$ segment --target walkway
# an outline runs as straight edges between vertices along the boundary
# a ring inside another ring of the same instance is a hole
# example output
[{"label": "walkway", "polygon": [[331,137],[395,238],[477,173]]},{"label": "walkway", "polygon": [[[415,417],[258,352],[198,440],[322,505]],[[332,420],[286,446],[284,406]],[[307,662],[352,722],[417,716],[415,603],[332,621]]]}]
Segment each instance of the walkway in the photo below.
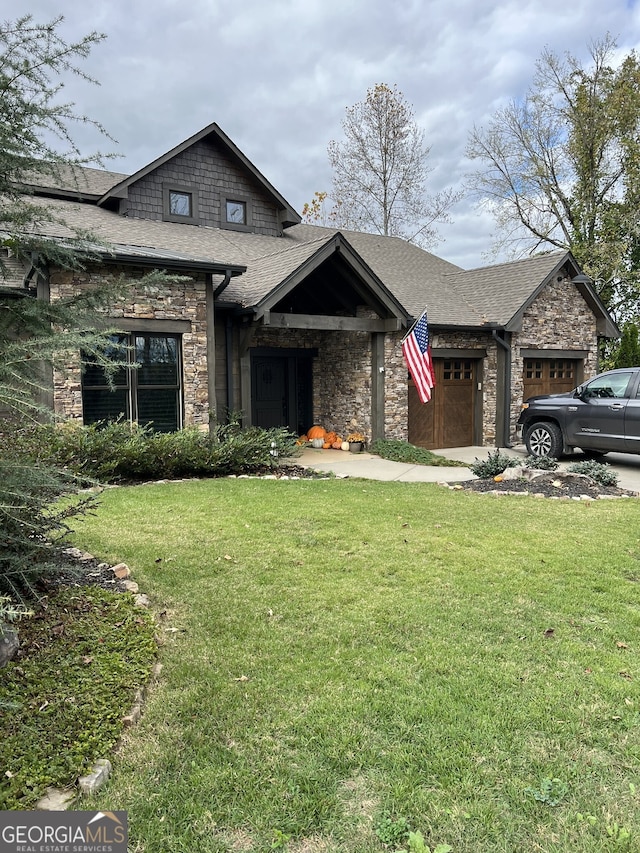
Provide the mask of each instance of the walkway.
[{"label": "walkway", "polygon": [[[305,447],[295,461],[300,464],[333,473],[339,477],[356,477],[386,481],[419,482],[458,482],[475,478],[468,467],[445,467],[420,465],[386,460],[367,452],[356,454],[335,450],[325,450]],[[603,458],[618,474],[618,487],[640,492],[640,455],[612,453]],[[466,447],[435,450],[434,453],[449,459],[471,464],[477,459],[486,459],[496,448],[471,446]],[[522,459],[527,455],[523,445],[508,449],[502,448],[500,453]],[[565,456],[560,467],[564,468],[573,461],[581,461],[584,457],[577,453],[574,459]]]}]

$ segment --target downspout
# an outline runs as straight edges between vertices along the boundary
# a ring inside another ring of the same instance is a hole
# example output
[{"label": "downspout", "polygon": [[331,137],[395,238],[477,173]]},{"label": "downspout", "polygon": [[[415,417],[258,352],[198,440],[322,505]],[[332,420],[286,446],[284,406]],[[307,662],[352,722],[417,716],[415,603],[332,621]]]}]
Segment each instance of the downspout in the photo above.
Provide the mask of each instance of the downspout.
[{"label": "downspout", "polygon": [[504,353],[505,363],[505,368],[503,372],[502,417],[502,442],[500,446],[507,448],[513,446],[509,443],[510,433],[510,414],[511,392],[511,380],[512,358],[511,347],[498,333],[498,329],[492,329],[492,336],[497,345],[501,347]]},{"label": "downspout", "polygon": [[[32,252],[30,266],[23,279],[23,285],[26,292],[34,296],[39,300],[49,303],[51,299],[49,273],[49,269],[46,263],[42,263],[40,255]],[[38,399],[41,405],[53,412],[55,404],[54,389],[54,371],[51,363],[43,361],[41,367],[43,377],[42,390],[38,395]],[[32,284],[35,275],[35,288]]]},{"label": "downspout", "polygon": [[[23,288],[27,291],[32,291],[35,289],[37,297],[41,295],[38,292],[39,289],[40,279],[46,279],[46,267],[42,267],[38,253],[33,252],[31,255],[29,267],[23,278]],[[36,287],[34,288],[33,289],[32,282],[34,275],[36,276]]]},{"label": "downspout", "polygon": [[227,417],[234,409],[235,390],[233,368],[233,325],[231,317],[227,315],[225,326],[225,343],[226,365],[227,405]]}]

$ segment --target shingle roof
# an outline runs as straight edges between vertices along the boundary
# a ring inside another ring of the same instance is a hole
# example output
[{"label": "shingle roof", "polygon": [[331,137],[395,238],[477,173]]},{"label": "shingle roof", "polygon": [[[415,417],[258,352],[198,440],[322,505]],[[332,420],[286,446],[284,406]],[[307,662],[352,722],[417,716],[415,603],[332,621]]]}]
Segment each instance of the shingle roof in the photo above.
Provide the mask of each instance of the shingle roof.
[{"label": "shingle roof", "polygon": [[[209,264],[247,267],[244,274],[232,280],[225,292],[225,299],[247,307],[255,306],[302,268],[315,254],[341,234],[390,293],[404,308],[409,316],[417,317],[426,307],[431,325],[454,327],[480,327],[488,322],[506,327],[533,298],[549,276],[571,256],[565,252],[556,252],[518,261],[466,271],[399,238],[300,224],[286,229],[282,238],[216,228],[126,217],[97,206],[60,199],[48,199],[52,211],[71,226],[92,232],[123,257],[172,262],[184,260],[185,267]],[[62,238],[71,236],[73,231],[60,224],[46,223],[44,233]],[[607,314],[594,302],[594,310]],[[105,175],[102,179],[107,182],[112,178]]]},{"label": "shingle roof", "polygon": [[60,165],[54,167],[52,174],[40,173],[34,173],[26,182],[37,191],[48,190],[65,191],[72,195],[79,194],[84,197],[90,196],[97,199],[128,176],[124,174],[101,169]]},{"label": "shingle roof", "polygon": [[541,255],[506,263],[464,271],[459,271],[447,277],[457,292],[473,303],[483,316],[502,326],[506,326],[535,295],[539,287],[566,261],[568,254],[564,249]]}]

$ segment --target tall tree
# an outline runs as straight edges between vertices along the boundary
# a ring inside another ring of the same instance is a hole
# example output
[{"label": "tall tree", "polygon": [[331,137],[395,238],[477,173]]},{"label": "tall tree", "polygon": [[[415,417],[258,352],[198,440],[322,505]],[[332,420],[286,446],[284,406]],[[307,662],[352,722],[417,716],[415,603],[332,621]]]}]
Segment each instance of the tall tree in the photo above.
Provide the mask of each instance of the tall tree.
[{"label": "tall tree", "polygon": [[[21,456],[17,439],[28,424],[46,415],[40,399],[54,367],[61,367],[80,351],[114,373],[112,331],[103,318],[109,304],[122,298],[130,284],[124,278],[52,303],[37,298],[32,287],[14,288],[0,282],[0,593],[20,594],[43,568],[56,565],[68,519],[83,508],[83,503],[52,506],[52,501],[62,494],[75,491],[78,486],[71,476],[36,459],[41,450]],[[48,265],[79,267],[92,259],[96,238],[65,226],[65,242],[44,236],[54,222],[67,226],[48,204],[31,193],[31,186],[63,178],[67,183],[79,165],[102,162],[100,153],[85,158],[73,139],[73,125],[90,123],[103,133],[101,126],[75,111],[74,106],[59,99],[65,74],[74,73],[93,83],[78,65],[104,37],[94,32],[75,43],[67,43],[60,34],[61,16],[46,24],[35,23],[30,15],[0,25],[0,280],[8,275],[7,257],[18,258],[44,273]],[[162,273],[152,273],[137,286],[162,278]],[[0,600],[0,631],[5,607]]]},{"label": "tall tree", "polygon": [[587,274],[594,279],[601,298],[619,320],[637,314],[640,289],[640,222],[637,212],[640,199],[640,64],[632,51],[614,68],[616,43],[609,35],[590,45],[590,60],[586,68],[570,53],[563,58],[545,49],[537,63],[532,85],[525,97],[497,111],[486,128],[476,127],[469,136],[467,155],[482,165],[468,180],[468,185],[492,210],[499,229],[494,250],[506,249],[515,256],[551,248],[570,249]]},{"label": "tall tree", "polygon": [[50,259],[73,265],[77,262],[77,249],[87,244],[85,233],[78,229],[70,229],[74,235],[70,245],[61,246],[59,242],[36,237],[34,232],[41,223],[60,221],[51,207],[35,198],[30,188],[34,183],[55,182],[62,176],[67,183],[74,178],[74,167],[91,164],[102,165],[104,156],[99,152],[84,157],[74,139],[74,129],[82,125],[92,126],[100,136],[109,137],[100,123],[75,110],[74,104],[62,100],[65,75],[77,75],[92,85],[98,83],[84,72],[80,64],[106,36],[95,31],[74,42],[66,42],[60,31],[63,20],[61,15],[46,23],[37,23],[30,14],[0,24],[0,228],[3,244],[17,253],[46,251]]},{"label": "tall tree", "polygon": [[381,83],[369,89],[365,100],[347,109],[343,123],[344,141],[330,141],[328,148],[329,161],[333,169],[333,207],[331,218],[336,225],[379,234],[401,236],[420,245],[432,245],[438,240],[435,224],[449,221],[448,212],[458,197],[451,189],[432,196],[426,196],[425,186],[428,174],[427,160],[430,149],[424,145],[424,133],[415,122],[412,108],[397,88]]}]

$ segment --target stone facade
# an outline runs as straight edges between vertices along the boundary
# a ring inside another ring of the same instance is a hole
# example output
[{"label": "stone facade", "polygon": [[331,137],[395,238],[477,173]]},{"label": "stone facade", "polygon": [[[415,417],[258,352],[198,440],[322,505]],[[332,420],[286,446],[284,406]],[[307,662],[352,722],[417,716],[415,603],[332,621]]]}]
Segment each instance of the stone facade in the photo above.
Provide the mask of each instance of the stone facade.
[{"label": "stone facade", "polygon": [[511,394],[510,422],[512,427],[512,439],[515,435],[515,426],[524,394],[522,349],[539,349],[543,355],[545,350],[588,351],[587,357],[583,359],[583,379],[587,379],[598,373],[598,340],[595,317],[575,285],[568,279],[549,283],[524,313],[521,331],[513,335],[512,348]]},{"label": "stone facade", "polygon": [[385,416],[384,420],[385,438],[392,440],[407,440],[408,436],[408,372],[402,353],[401,343],[405,332],[385,335],[384,358]]},{"label": "stone facade", "polygon": [[[313,362],[313,420],[342,434],[357,430],[371,438],[372,424],[371,399],[371,336],[364,332],[346,332],[258,327],[254,332],[250,346],[318,350]],[[128,320],[127,329],[134,330],[133,320],[157,321],[168,334],[172,332],[172,322],[189,320],[190,330],[182,334],[184,425],[206,426],[209,421],[205,283],[203,275],[185,282],[156,284],[145,289],[138,284],[142,273],[125,272],[132,280],[131,299],[110,311],[116,327],[120,318]],[[584,363],[585,379],[597,372],[597,336],[594,315],[573,284],[567,281],[550,283],[524,313],[521,331],[513,334],[509,420],[512,440],[523,396],[523,350],[557,350],[560,341],[563,351],[589,351]],[[499,402],[497,398],[498,347],[489,333],[439,332],[431,339],[434,350],[478,350],[481,403],[482,441],[489,446],[495,443]],[[384,354],[385,438],[406,440],[408,436],[408,376],[401,349],[402,332],[385,336]],[[69,363],[67,371],[54,375],[54,399],[56,412],[66,417],[82,418],[81,376],[77,360]],[[87,273],[62,271],[52,274],[50,285],[53,300],[126,271],[96,268]],[[228,350],[224,322],[216,323],[216,411],[227,411]],[[241,410],[237,328],[233,334],[231,375],[234,392],[231,409]]]},{"label": "stone facade", "polygon": [[371,349],[370,334],[362,332],[312,331],[296,329],[271,329],[267,327],[258,329],[251,345],[258,347],[317,349],[318,355],[313,362],[313,421],[344,435],[357,430],[371,436]]},{"label": "stone facade", "polygon": [[[50,281],[50,294],[53,299],[72,295],[84,287],[88,287],[123,274],[131,281],[131,297],[124,303],[114,305],[109,314],[116,329],[121,318],[127,320],[127,330],[137,331],[134,321],[157,321],[156,331],[170,334],[177,331],[176,321],[189,321],[190,330],[182,334],[183,409],[184,425],[207,425],[209,420],[205,286],[204,276],[194,276],[187,281],[163,283],[140,287],[142,273],[121,269],[94,268],[88,272],[60,271],[52,273]],[[54,375],[54,408],[58,415],[78,419],[82,418],[81,372],[78,357],[70,361],[64,372],[56,371]]]}]

